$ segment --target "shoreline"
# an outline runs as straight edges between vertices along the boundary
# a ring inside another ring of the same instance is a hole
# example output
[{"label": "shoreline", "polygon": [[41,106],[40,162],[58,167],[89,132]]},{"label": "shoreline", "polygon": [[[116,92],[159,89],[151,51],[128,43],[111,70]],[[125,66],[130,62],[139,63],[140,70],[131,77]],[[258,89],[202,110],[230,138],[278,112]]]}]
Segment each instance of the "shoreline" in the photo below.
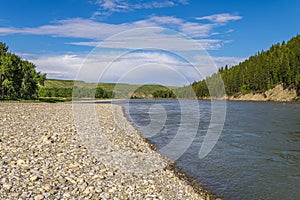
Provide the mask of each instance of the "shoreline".
[{"label": "shoreline", "polygon": [[231,97],[221,98],[216,98],[206,97],[204,98],[199,98],[196,100],[205,101],[227,101],[244,102],[266,102],[283,103],[300,103],[300,97],[296,97],[295,99],[287,101],[280,101],[276,100],[262,99],[257,100],[250,98],[242,98],[244,99]]},{"label": "shoreline", "polygon": [[134,122],[133,122],[126,116],[125,111],[123,106],[121,106],[123,114],[123,115],[128,121],[138,132],[143,141],[148,144],[151,149],[161,155],[170,162],[166,168],[167,169],[171,171],[181,180],[192,187],[195,192],[199,194],[205,198],[205,200],[221,200],[221,198],[219,197],[210,190],[206,189],[205,188],[204,184],[202,183],[196,178],[186,173],[180,166],[176,165],[175,161],[172,160],[165,156],[159,152],[157,146],[152,143],[146,138],[144,137],[142,132],[135,126]]},{"label": "shoreline", "polygon": [[[121,107],[109,104],[82,104],[81,108],[89,114],[89,108],[94,108],[100,121],[100,132],[93,125],[85,127],[83,134],[76,126],[76,119],[74,120],[74,111],[71,104],[59,103],[54,104],[44,103],[1,103],[0,129],[0,154],[2,158],[0,168],[0,199],[30,199],[39,200],[51,198],[56,199],[84,198],[93,199],[110,199],[115,197],[122,199],[198,199],[206,200],[213,199],[213,197],[197,193],[194,188],[185,181],[181,180],[172,169],[170,160],[150,148],[149,144],[140,136],[138,131],[124,115]],[[104,144],[101,135],[108,140]],[[147,171],[150,166],[153,170]],[[115,111],[115,117],[111,112]],[[139,172],[137,168],[143,169]]]},{"label": "shoreline", "polygon": [[283,84],[279,84],[275,86],[275,87],[264,92],[260,92],[250,93],[245,94],[239,93],[232,96],[225,96],[220,98],[208,97],[203,97],[198,99],[205,100],[219,100],[240,101],[248,101],[269,102],[299,102],[300,100],[300,96],[297,96],[297,92],[296,89],[288,88],[284,88]]}]

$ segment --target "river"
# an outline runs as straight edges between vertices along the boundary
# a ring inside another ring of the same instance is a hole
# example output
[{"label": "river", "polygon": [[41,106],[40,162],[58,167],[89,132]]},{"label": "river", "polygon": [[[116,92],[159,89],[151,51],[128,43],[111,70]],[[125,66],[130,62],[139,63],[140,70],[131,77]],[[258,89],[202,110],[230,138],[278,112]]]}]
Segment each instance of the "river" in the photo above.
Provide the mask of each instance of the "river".
[{"label": "river", "polygon": [[[246,102],[226,101],[226,116],[225,123],[218,141],[210,153],[204,158],[199,158],[199,150],[203,142],[208,129],[211,118],[211,101],[191,101],[187,100],[183,101],[173,100],[130,100],[129,103],[122,103],[127,116],[142,132],[145,136],[161,150],[164,146],[168,145],[180,130],[185,132],[187,137],[191,137],[190,132],[194,131],[191,127],[197,126],[196,134],[191,145],[188,146],[186,151],[176,160],[177,165],[181,166],[186,173],[195,177],[217,196],[226,199],[300,199],[300,103],[260,102]],[[157,128],[152,124],[149,130],[149,124],[154,121],[157,115]],[[196,113],[200,113],[199,124],[193,115]],[[163,119],[166,119],[162,124],[158,121]],[[191,114],[186,115],[184,110]],[[199,105],[195,107],[195,102]]]}]

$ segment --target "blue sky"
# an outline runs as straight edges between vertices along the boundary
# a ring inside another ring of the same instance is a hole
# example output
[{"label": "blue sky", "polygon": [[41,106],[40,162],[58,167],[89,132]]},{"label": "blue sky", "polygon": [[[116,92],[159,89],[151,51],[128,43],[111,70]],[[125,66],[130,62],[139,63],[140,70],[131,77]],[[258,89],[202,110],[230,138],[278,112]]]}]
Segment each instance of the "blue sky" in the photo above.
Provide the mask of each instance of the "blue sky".
[{"label": "blue sky", "polygon": [[[182,55],[195,56],[205,50],[216,66],[233,65],[263,49],[268,49],[272,44],[289,39],[299,33],[300,27],[300,1],[296,0],[260,0],[244,1],[222,0],[146,0],[127,1],[116,0],[2,0],[0,16],[0,41],[8,44],[11,51],[35,63],[40,71],[47,73],[48,77],[68,79],[80,78],[89,81],[114,81],[126,80],[130,82],[148,82],[181,85],[198,79],[214,71],[206,69],[202,70],[201,76],[195,76],[189,65],[201,61],[191,58],[186,58]],[[128,50],[150,47],[149,41],[153,42],[155,50],[135,51],[119,59],[102,78],[97,78],[112,59]],[[185,39],[192,40],[201,45],[203,49],[187,48],[180,34],[184,35]],[[166,77],[171,66],[175,66],[176,76],[170,75],[168,82]],[[173,81],[178,74],[185,76],[184,81]],[[150,26],[168,30],[161,31],[146,29]],[[96,75],[90,76],[97,68],[104,68]],[[146,68],[140,67],[134,72],[133,66],[139,66],[149,64]],[[83,68],[91,72],[81,75],[79,71]],[[155,76],[158,80],[149,80],[148,76]],[[102,41],[114,40],[113,45]],[[184,58],[193,63],[183,63]],[[153,67],[161,64],[161,68]],[[92,50],[98,45],[97,51]],[[174,56],[173,51],[180,56]],[[124,79],[124,73],[129,76]],[[124,31],[130,32],[124,35]],[[132,37],[136,37],[133,42]]]}]

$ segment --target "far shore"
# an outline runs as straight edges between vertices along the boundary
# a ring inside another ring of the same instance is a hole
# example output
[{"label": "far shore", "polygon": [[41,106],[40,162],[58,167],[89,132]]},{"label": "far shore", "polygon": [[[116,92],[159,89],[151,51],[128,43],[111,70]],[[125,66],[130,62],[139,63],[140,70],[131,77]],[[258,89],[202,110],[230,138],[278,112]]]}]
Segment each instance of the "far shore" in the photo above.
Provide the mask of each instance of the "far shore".
[{"label": "far shore", "polygon": [[267,102],[265,101],[278,102],[298,102],[300,101],[300,97],[296,95],[298,94],[297,93],[295,89],[286,89],[280,84],[276,86],[276,87],[265,92],[255,93],[250,93],[244,94],[240,93],[232,96],[226,96],[218,98],[212,97],[200,97],[199,100],[220,100],[239,101],[260,101]]}]

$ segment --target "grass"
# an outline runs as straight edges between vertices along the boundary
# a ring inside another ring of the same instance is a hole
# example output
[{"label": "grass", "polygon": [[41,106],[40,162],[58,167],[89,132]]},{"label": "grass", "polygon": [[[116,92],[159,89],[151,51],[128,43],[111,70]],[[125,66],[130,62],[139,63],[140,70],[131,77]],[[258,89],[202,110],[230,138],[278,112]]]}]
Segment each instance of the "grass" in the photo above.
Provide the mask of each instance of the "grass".
[{"label": "grass", "polygon": [[[170,89],[175,90],[179,88],[174,86],[166,86],[155,84],[150,84],[144,85],[140,84],[112,83],[96,83],[80,81],[68,80],[51,79],[47,79],[42,87],[49,88],[69,88],[73,89],[75,85],[78,88],[84,88],[95,89],[98,85],[107,91],[114,91],[116,99],[125,98],[151,98],[153,92],[161,90],[168,90]],[[69,97],[39,97],[38,99],[28,100],[14,99],[16,100],[10,99],[0,99],[0,100],[5,102],[9,101],[24,102],[46,102],[50,103],[61,102],[72,101],[72,98],[69,94]]]},{"label": "grass", "polygon": [[150,84],[144,85],[140,84],[112,83],[102,83],[86,82],[82,81],[66,80],[51,79],[47,79],[45,82],[44,87],[51,88],[72,88],[75,86],[79,88],[96,88],[97,84],[104,89],[109,91],[113,91],[116,95],[117,98],[128,98],[130,97],[130,93],[134,93],[133,92],[139,96],[139,95],[143,96],[147,96],[158,90],[176,89],[179,87],[171,86],[165,86],[154,84]]},{"label": "grass", "polygon": [[72,101],[72,98],[68,98],[54,97],[41,97],[37,100],[40,102],[51,103],[63,102]]},{"label": "grass", "polygon": [[92,88],[96,86],[96,83],[90,83],[81,81],[67,80],[50,79],[46,79],[45,84],[44,82],[44,87],[51,88],[73,88],[75,82],[76,86],[81,87]]},{"label": "grass", "polygon": [[41,98],[33,99],[0,99],[0,102],[5,102],[9,103],[13,102],[26,103],[38,103],[42,102],[51,103],[63,102],[72,101],[72,98],[68,98],[52,97],[39,97]]}]

